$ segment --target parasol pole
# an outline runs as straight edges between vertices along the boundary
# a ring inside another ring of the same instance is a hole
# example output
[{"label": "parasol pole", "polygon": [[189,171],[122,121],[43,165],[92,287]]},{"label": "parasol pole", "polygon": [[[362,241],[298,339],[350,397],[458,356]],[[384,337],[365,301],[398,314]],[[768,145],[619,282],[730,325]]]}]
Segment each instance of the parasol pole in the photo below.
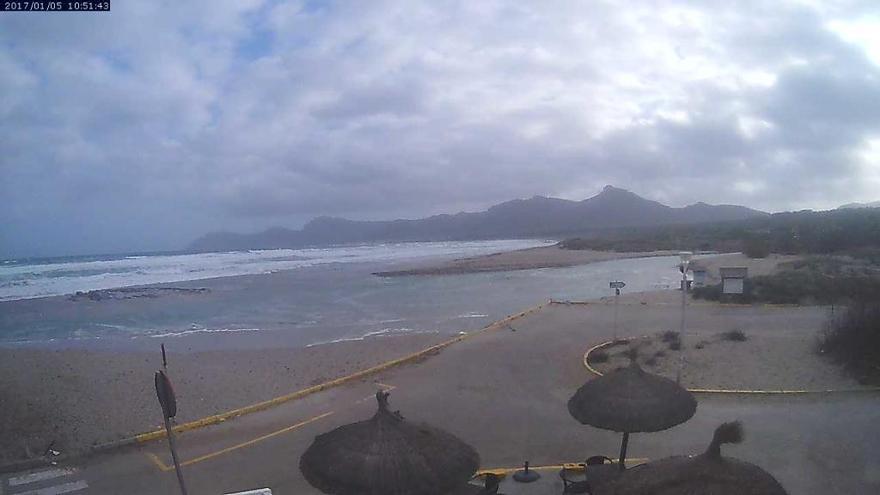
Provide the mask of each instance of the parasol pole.
[{"label": "parasol pole", "polygon": [[629,435],[629,432],[624,432],[623,435],[620,453],[619,462],[619,470],[622,471],[625,469],[625,463],[627,447]]}]

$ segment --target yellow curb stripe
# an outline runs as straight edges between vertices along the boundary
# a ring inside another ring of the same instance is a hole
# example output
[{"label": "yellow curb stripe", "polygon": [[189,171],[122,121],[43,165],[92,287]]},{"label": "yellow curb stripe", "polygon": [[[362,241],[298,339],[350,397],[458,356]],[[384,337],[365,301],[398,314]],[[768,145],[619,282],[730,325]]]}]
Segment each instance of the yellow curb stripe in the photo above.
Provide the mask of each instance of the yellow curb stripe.
[{"label": "yellow curb stripe", "polygon": [[[331,411],[308,419],[287,427],[220,450],[181,462],[181,467],[192,465],[242,448],[247,447],[273,437],[292,431],[334,414],[335,412]],[[167,471],[173,470],[174,466],[168,466],[156,455],[152,453],[147,453],[147,455],[160,470]]]},{"label": "yellow curb stripe", "polygon": [[[528,469],[537,471],[550,470],[560,470],[564,467],[573,471],[583,471],[584,467],[583,462],[572,462],[568,463],[550,465],[534,466],[530,465]],[[517,466],[515,467],[507,467],[485,468],[478,470],[475,474],[476,477],[488,473],[505,476],[523,469],[523,466]],[[646,463],[651,459],[648,458],[628,458],[623,462],[627,465],[634,465]]]},{"label": "yellow curb stripe", "polygon": [[[719,389],[697,388],[688,388],[687,390],[693,393],[718,394],[742,394],[765,395],[794,395],[817,394],[850,393],[880,392],[880,387],[870,387],[872,388],[846,389],[835,389],[813,390],[802,389],[794,390],[759,390],[737,389]],[[590,354],[594,351],[608,346],[616,342],[623,340],[628,341],[650,337],[647,334],[643,336],[624,338],[603,342],[590,348],[584,353],[582,362],[585,368],[591,373],[599,377],[603,376],[603,374],[591,366],[588,361]]]},{"label": "yellow curb stripe", "polygon": [[[364,370],[285,395],[222,413],[205,417],[173,427],[173,432],[180,433],[220,423],[237,417],[267,409],[280,404],[294,400],[384,371],[390,368],[418,360],[425,356],[443,349],[453,344],[484,332],[495,330],[515,320],[537,311],[549,304],[545,302],[519,313],[505,317],[476,331],[461,335],[403,357],[391,360]],[[164,438],[166,434],[165,429],[158,429],[153,431],[140,434],[134,437],[135,442],[142,443]]]},{"label": "yellow curb stripe", "polygon": [[144,453],[153,463],[160,471],[166,472],[174,468],[166,465],[161,460],[156,454],[147,452],[149,453]]}]

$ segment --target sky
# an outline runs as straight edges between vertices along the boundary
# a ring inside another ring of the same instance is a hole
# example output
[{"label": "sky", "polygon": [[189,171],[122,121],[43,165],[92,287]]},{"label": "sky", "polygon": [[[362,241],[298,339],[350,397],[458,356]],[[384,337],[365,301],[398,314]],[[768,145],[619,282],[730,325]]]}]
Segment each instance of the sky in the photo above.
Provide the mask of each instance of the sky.
[{"label": "sky", "polygon": [[275,225],[297,228],[319,214],[362,219],[416,218],[436,213],[480,210],[505,200],[542,195],[581,200],[611,184],[676,207],[697,202],[740,204],[768,211],[833,208],[848,202],[880,200],[880,3],[872,1],[637,1],[623,2],[354,0],[346,2],[244,0],[118,0],[110,13],[0,13],[0,258],[180,249],[208,231],[255,232]]}]

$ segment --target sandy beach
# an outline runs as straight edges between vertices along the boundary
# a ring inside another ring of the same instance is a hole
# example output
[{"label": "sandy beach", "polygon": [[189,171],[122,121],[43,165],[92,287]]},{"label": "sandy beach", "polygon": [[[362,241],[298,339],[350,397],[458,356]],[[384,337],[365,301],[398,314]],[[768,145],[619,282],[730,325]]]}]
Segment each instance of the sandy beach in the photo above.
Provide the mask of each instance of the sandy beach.
[{"label": "sandy beach", "polygon": [[[781,333],[770,329],[754,328],[744,333],[746,340],[740,341],[725,339],[723,332],[686,333],[683,341],[684,363],[680,382],[689,388],[736,390],[845,390],[863,388],[839,367],[813,352],[817,336],[795,332]],[[628,349],[637,349],[639,364],[646,370],[675,380],[683,350],[674,350],[670,342],[664,340],[661,333],[655,333],[644,338],[633,339],[627,344],[603,348],[609,360],[599,363],[590,360],[591,366],[603,373],[629,364]]]},{"label": "sandy beach", "polygon": [[[163,423],[153,384],[153,374],[162,365],[160,352],[95,351],[72,349],[0,349],[0,447],[0,464],[44,454],[49,447],[62,453],[156,429]],[[449,335],[421,334],[391,337],[381,337],[302,348],[168,353],[169,375],[173,381],[178,399],[178,422],[184,422],[285,394],[400,357],[447,339]]]},{"label": "sandy beach", "polygon": [[573,250],[565,249],[555,246],[549,246],[518,250],[440,262],[412,266],[389,271],[375,272],[377,276],[389,277],[419,275],[445,275],[486,272],[522,270],[545,268],[566,267],[611,260],[677,255],[676,251],[635,252],[629,253],[607,251]]}]

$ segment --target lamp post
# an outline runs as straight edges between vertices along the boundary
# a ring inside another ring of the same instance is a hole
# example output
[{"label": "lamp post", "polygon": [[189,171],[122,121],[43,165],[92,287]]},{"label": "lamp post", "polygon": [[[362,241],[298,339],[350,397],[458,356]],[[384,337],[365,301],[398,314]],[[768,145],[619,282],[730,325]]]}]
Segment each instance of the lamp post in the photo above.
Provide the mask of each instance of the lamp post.
[{"label": "lamp post", "polygon": [[614,308],[614,325],[613,329],[614,335],[614,340],[617,341],[617,331],[618,309],[618,302],[620,291],[626,284],[622,281],[613,281],[609,283],[609,287],[615,291]]},{"label": "lamp post", "polygon": [[681,264],[681,272],[682,274],[681,289],[682,294],[681,299],[681,313],[679,339],[681,348],[680,351],[680,360],[676,382],[680,384],[681,376],[683,370],[685,349],[686,349],[684,341],[685,323],[686,293],[687,295],[687,283],[686,274],[688,269],[688,265],[692,258],[692,253],[688,251],[683,251],[679,253]]}]

